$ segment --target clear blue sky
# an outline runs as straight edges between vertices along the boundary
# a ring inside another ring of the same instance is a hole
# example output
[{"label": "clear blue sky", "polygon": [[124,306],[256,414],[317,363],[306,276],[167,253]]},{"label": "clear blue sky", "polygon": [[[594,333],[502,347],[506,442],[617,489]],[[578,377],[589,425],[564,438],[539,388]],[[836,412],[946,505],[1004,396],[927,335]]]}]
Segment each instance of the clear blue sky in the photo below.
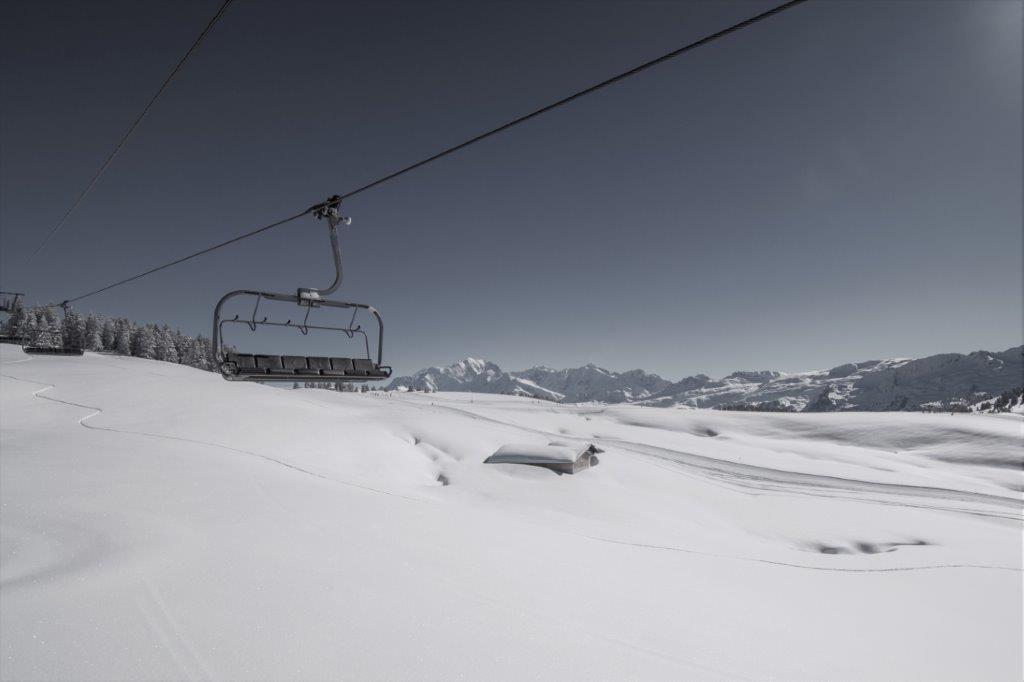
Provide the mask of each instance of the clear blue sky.
[{"label": "clear blue sky", "polygon": [[[812,369],[863,359],[1009,347],[1022,342],[1021,2],[815,1],[633,78],[348,202],[345,299],[371,302],[386,316],[389,359],[401,373],[474,355],[511,369],[593,363],[619,370],[640,367],[674,379],[697,372],[720,375],[735,369]],[[0,288],[25,290],[31,302],[65,298],[292,213],[771,6],[765,2],[334,3],[240,0],[233,5],[88,199],[31,271],[21,264],[66,208],[217,6],[216,0],[197,2],[6,2],[0,10],[3,108],[0,112]],[[164,323],[208,335],[213,304],[228,289],[254,287],[280,291],[327,284],[331,273],[324,229],[311,218],[79,304],[79,309]]]}]

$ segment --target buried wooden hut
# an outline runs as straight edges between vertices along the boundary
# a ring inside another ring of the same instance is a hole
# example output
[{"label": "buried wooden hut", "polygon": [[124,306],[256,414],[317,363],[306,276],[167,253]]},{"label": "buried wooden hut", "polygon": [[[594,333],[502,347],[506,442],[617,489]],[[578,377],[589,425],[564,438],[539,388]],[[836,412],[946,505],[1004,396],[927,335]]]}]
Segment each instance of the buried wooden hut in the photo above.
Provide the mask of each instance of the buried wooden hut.
[{"label": "buried wooden hut", "polygon": [[507,444],[502,446],[484,461],[484,463],[503,463],[545,467],[561,474],[574,474],[598,464],[597,454],[604,451],[590,443],[585,446],[575,445],[559,442],[552,442],[547,445],[527,444]]}]

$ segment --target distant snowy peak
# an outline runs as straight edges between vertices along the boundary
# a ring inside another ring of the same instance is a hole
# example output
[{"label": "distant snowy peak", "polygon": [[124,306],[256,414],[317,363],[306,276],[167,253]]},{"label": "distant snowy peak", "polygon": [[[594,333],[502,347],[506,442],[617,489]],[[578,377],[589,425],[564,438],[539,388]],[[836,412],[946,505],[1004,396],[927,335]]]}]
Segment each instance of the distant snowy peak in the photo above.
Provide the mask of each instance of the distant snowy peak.
[{"label": "distant snowy peak", "polygon": [[496,364],[480,359],[470,357],[463,360],[448,368],[454,373],[466,376],[477,376],[482,375],[495,376],[500,374],[501,370]]},{"label": "distant snowy peak", "polygon": [[446,367],[432,367],[421,370],[412,376],[394,378],[388,387],[392,389],[404,388],[408,390],[427,391],[458,391],[520,395],[540,397],[561,402],[565,396],[544,389],[501,370],[495,363],[475,358],[469,357]]},{"label": "distant snowy peak", "polygon": [[472,358],[467,358],[447,367],[433,367],[422,370],[413,375],[393,379],[389,388],[396,389],[402,387],[413,390],[486,392],[530,396],[558,401],[577,402],[596,401],[612,403],[631,402],[648,398],[668,386],[669,382],[655,375],[638,370],[617,373],[592,364],[577,368],[557,370],[546,367],[536,367],[519,372],[504,372],[494,363]]},{"label": "distant snowy peak", "polygon": [[566,400],[573,402],[595,401],[612,403],[629,402],[645,399],[664,389],[671,383],[655,374],[650,374],[638,369],[619,373],[591,364],[582,367],[559,370],[542,367],[537,367],[513,374],[533,383],[566,396]]},{"label": "distant snowy peak", "polygon": [[470,357],[446,367],[432,367],[418,371],[414,377],[438,378],[445,377],[453,381],[462,382],[475,381],[482,377],[486,380],[492,380],[502,374],[501,369],[496,364],[475,358]]},{"label": "distant snowy peak", "polygon": [[716,381],[701,373],[672,382],[639,369],[617,372],[593,365],[557,370],[542,366],[516,372],[503,371],[496,363],[470,357],[446,367],[433,367],[393,380],[388,388],[436,391],[462,391],[530,396],[561,402],[641,403],[645,405],[776,411],[899,410],[927,409],[930,405],[960,401],[976,402],[1024,386],[1024,345],[1001,352],[977,351],[969,354],[947,353],[916,359],[899,358],[848,363],[825,370],[788,374],[776,371],[736,371]]},{"label": "distant snowy peak", "polygon": [[766,383],[781,376],[782,372],[772,371],[736,371],[723,378],[723,381],[733,380],[751,383]]}]

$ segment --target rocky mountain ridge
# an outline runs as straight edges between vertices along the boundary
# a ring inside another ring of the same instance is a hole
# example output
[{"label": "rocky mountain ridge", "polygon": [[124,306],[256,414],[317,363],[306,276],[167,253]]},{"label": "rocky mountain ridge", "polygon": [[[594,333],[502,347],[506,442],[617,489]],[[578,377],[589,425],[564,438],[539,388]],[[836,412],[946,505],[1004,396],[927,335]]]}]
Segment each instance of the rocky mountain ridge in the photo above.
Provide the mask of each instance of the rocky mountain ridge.
[{"label": "rocky mountain ridge", "polygon": [[673,382],[639,369],[617,372],[592,365],[560,370],[540,366],[521,371],[507,372],[494,363],[470,357],[447,367],[430,367],[410,376],[395,378],[388,387],[393,390],[460,391],[522,395],[562,402],[638,403],[651,406],[811,412],[850,410],[879,411],[929,409],[930,405],[964,401],[971,403],[1024,386],[1024,345],[998,352],[946,353],[915,359],[900,358],[846,363],[829,369],[797,373],[770,371],[738,371],[716,380],[701,373]]}]

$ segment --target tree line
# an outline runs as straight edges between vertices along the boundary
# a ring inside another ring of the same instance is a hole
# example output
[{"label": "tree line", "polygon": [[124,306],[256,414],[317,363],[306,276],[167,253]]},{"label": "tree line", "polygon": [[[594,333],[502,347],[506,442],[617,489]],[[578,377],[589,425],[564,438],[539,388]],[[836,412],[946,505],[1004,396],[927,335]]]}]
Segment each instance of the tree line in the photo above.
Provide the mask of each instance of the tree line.
[{"label": "tree line", "polygon": [[1009,390],[1004,392],[997,397],[989,401],[982,402],[978,407],[978,411],[987,412],[1008,412],[1014,407],[1019,404],[1024,405],[1024,387]]},{"label": "tree line", "polygon": [[209,371],[215,371],[216,364],[210,339],[203,336],[193,337],[176,330],[172,331],[167,325],[160,326],[152,323],[140,325],[123,317],[110,318],[90,313],[84,316],[69,308],[61,319],[50,307],[26,308],[18,304],[0,328],[5,336],[25,339],[29,344],[50,347],[62,347],[117,354],[181,364]]},{"label": "tree line", "polygon": [[342,392],[358,392],[365,393],[374,390],[385,390],[381,388],[372,388],[366,384],[357,385],[349,382],[337,381],[306,381],[304,382],[293,382],[293,389],[304,388],[311,388],[331,390]]},{"label": "tree line", "polygon": [[714,409],[724,411],[774,412],[796,412],[797,410],[793,405],[787,404],[775,399],[775,400],[747,403],[739,403],[723,404],[715,406]]}]

